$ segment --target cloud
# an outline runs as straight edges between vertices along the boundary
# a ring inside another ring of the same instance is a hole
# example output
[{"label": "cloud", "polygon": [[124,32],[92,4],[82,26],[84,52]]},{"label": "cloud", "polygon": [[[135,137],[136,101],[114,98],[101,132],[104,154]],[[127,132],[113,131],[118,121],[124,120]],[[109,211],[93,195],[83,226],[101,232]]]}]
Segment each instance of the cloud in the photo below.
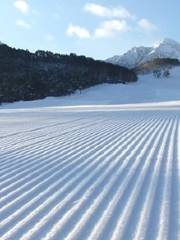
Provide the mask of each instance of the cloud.
[{"label": "cloud", "polygon": [[31,27],[31,25],[24,21],[25,20],[19,19],[16,21],[16,25],[19,27],[26,29],[30,29]]},{"label": "cloud", "polygon": [[94,33],[89,33],[91,32],[87,29],[76,25],[70,24],[67,30],[67,35],[73,37],[71,36],[75,36],[81,39],[90,39],[105,38],[109,38],[114,36],[118,33],[123,33],[128,31],[132,28],[130,28],[125,20],[121,20],[113,19],[115,20],[104,21],[99,27],[95,29]]},{"label": "cloud", "polygon": [[29,6],[26,0],[16,0],[14,3],[14,5],[21,13],[26,14],[27,14],[29,10]]},{"label": "cloud", "polygon": [[121,33],[126,32],[130,30],[130,28],[125,20],[112,20],[108,21],[105,21],[102,25],[102,26],[96,29],[95,32],[94,37],[97,38],[105,38],[112,37],[117,33]]},{"label": "cloud", "polygon": [[148,20],[144,18],[138,21],[138,25],[139,27],[147,32],[149,32],[154,31],[158,29],[157,26],[156,26]]},{"label": "cloud", "polygon": [[94,15],[101,17],[105,17],[112,18],[110,17],[119,18],[133,18],[133,17],[128,10],[123,7],[112,8],[97,4],[93,3],[87,3],[84,8],[84,10]]},{"label": "cloud", "polygon": [[121,6],[122,7],[109,7],[102,5],[94,3],[86,3],[83,10],[94,15],[102,18],[103,20],[94,30],[90,31],[86,28],[76,25],[70,24],[67,30],[67,35],[73,37],[71,36],[75,36],[81,39],[88,39],[109,38],[114,37],[118,34],[127,33],[125,32],[131,31],[138,32],[140,29],[143,30],[143,33],[148,33],[150,32],[158,29],[155,25],[145,18],[139,19],[139,20],[133,15],[125,8]]},{"label": "cloud", "polygon": [[81,27],[77,25],[70,24],[67,30],[67,35],[72,37],[75,36],[76,36],[82,39],[87,39],[91,37],[90,32],[85,28]]}]

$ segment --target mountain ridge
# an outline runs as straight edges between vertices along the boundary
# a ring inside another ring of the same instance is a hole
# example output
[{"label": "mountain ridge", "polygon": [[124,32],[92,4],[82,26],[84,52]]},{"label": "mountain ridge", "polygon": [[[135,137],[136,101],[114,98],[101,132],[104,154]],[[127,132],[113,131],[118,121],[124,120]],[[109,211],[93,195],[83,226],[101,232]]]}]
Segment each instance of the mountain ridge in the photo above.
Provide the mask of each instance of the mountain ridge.
[{"label": "mountain ridge", "polygon": [[176,59],[180,60],[180,43],[174,40],[167,38],[164,39],[164,40],[155,45],[151,47],[146,47],[142,46],[138,47],[134,47],[122,55],[115,55],[114,57],[110,58],[109,58],[105,61],[113,64],[122,66],[127,67],[131,69],[138,67],[139,65],[151,60],[159,58],[165,58]]}]

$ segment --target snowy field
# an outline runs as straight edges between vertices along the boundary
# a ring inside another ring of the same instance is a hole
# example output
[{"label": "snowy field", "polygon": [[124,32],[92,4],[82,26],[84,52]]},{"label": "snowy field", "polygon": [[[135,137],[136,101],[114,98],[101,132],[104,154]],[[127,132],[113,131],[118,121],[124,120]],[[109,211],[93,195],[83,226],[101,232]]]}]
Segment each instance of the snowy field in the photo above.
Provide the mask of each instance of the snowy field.
[{"label": "snowy field", "polygon": [[[115,89],[126,88],[133,88],[136,93],[139,85],[148,87],[141,87],[141,90],[145,89],[156,93],[157,103],[146,103],[148,95],[145,95],[146,99],[142,101],[142,94],[136,102],[141,102],[141,104],[131,104],[132,98],[127,101],[128,105],[117,105],[123,91],[112,93],[113,84],[109,86],[112,102],[106,95],[98,98],[90,97],[82,100],[85,94],[98,96],[98,89],[108,88],[106,85],[85,91],[82,95],[76,94],[70,100],[66,98],[50,99],[28,103],[18,103],[1,106],[0,112],[0,240],[50,240],[144,240],[180,240],[180,104],[180,90],[178,80],[174,80],[175,84],[174,91],[168,83],[169,79],[160,92],[160,82],[152,79],[149,86],[150,76],[133,86],[115,85]],[[77,99],[73,104],[67,105],[73,99]],[[92,105],[94,100],[99,105]]]}]

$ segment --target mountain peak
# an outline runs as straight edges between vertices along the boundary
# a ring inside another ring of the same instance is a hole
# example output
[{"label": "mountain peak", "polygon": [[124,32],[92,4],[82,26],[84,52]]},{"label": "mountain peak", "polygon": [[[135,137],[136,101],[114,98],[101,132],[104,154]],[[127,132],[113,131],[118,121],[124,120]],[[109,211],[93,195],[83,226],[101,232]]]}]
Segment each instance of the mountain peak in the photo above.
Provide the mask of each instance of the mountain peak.
[{"label": "mountain peak", "polygon": [[169,45],[173,46],[180,45],[178,42],[172,39],[168,38],[164,38],[163,40],[156,43],[155,42],[154,48],[158,48],[163,45]]},{"label": "mountain peak", "polygon": [[124,54],[119,56],[114,57],[107,59],[107,62],[123,66],[130,68],[134,68],[148,61],[150,61],[157,58],[165,58],[176,59],[180,60],[180,45],[177,41],[167,38],[164,39],[164,40],[158,43],[151,47],[135,47],[130,50]]},{"label": "mountain peak", "polygon": [[162,42],[162,43],[169,44],[178,44],[179,46],[179,43],[178,42],[174,40],[169,38],[165,38]]}]

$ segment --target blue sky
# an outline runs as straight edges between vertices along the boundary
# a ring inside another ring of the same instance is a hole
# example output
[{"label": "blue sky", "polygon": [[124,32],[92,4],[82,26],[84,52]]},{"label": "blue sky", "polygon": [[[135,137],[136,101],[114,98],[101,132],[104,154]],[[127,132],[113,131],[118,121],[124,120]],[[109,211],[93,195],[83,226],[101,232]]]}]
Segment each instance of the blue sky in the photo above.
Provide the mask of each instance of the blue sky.
[{"label": "blue sky", "polygon": [[143,45],[148,46],[153,44],[165,38],[171,38],[180,42],[180,30],[179,26],[180,18],[179,12],[180,6],[180,0],[93,0],[95,1],[82,0],[0,0],[0,41],[8,44],[14,47],[28,49],[32,51],[39,49],[49,50],[61,53],[68,53],[72,52],[89,56],[99,59],[104,59],[113,55],[123,53],[131,47]]}]

